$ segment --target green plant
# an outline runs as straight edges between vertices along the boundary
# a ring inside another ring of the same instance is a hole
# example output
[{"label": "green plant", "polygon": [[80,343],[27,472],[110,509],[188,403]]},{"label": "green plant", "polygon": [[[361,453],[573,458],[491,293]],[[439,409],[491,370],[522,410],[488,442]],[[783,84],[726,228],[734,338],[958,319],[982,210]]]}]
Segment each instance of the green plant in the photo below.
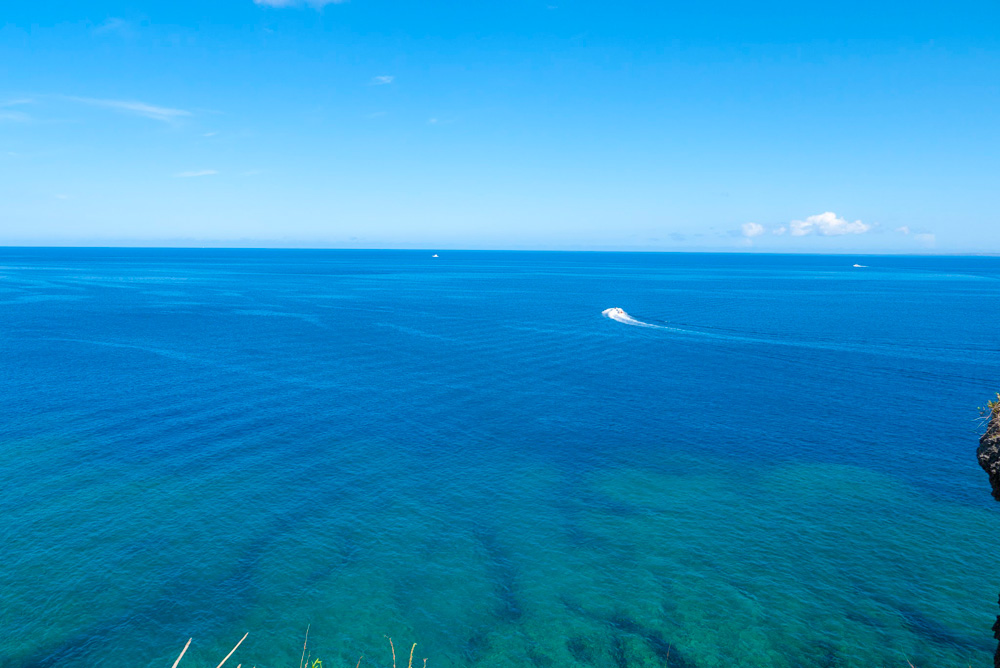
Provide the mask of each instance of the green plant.
[{"label": "green plant", "polygon": [[995,399],[987,401],[986,406],[980,406],[979,409],[980,416],[987,419],[1000,415],[1000,392],[998,392]]}]

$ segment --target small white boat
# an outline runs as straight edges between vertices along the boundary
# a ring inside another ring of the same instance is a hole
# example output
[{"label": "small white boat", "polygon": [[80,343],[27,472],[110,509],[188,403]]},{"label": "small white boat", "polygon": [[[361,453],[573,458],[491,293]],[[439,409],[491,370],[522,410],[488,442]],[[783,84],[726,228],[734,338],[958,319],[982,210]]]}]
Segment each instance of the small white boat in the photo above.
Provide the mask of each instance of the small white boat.
[{"label": "small white boat", "polygon": [[853,267],[858,268],[865,268],[868,266],[859,264],[854,264]]},{"label": "small white boat", "polygon": [[431,257],[436,258],[440,257],[439,256],[438,254],[435,254]]}]

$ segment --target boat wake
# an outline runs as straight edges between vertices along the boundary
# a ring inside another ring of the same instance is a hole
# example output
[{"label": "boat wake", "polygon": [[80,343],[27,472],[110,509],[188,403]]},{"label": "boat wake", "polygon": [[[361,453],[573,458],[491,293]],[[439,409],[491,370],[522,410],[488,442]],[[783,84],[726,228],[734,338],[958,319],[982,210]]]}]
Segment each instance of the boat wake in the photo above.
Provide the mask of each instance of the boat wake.
[{"label": "boat wake", "polygon": [[643,322],[635,319],[622,309],[616,307],[603,310],[601,314],[608,318],[624,324],[643,327],[656,328],[662,328],[662,327],[648,323]]},{"label": "boat wake", "polygon": [[903,350],[895,345],[878,345],[870,343],[856,344],[833,341],[809,341],[781,338],[758,334],[746,334],[718,329],[709,329],[698,327],[648,323],[634,318],[621,308],[616,307],[603,310],[601,315],[619,323],[646,328],[669,331],[685,337],[740,343],[744,343],[842,352],[859,353],[932,360],[943,359],[951,359],[955,351],[940,352],[932,349],[918,350]]}]

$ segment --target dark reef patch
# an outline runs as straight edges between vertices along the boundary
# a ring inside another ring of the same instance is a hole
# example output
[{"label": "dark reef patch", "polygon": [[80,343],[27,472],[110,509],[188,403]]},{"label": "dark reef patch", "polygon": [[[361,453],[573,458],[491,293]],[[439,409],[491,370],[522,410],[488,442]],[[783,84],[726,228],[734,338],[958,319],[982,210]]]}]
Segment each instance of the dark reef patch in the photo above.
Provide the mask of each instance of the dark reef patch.
[{"label": "dark reef patch", "polygon": [[486,631],[482,629],[477,629],[472,632],[465,642],[462,649],[462,656],[466,663],[470,665],[478,663],[486,654],[490,646],[489,638]]},{"label": "dark reef patch", "polygon": [[614,634],[611,639],[611,647],[610,652],[616,668],[629,668],[629,663],[625,644],[622,635]]},{"label": "dark reef patch", "polygon": [[[564,606],[576,615],[599,622],[603,626],[609,629],[611,640],[609,651],[616,666],[622,661],[635,663],[635,658],[630,659],[626,642],[627,638],[634,638],[642,642],[655,655],[658,665],[674,668],[695,668],[695,663],[687,658],[675,645],[667,640],[659,630],[645,625],[619,610],[607,615],[603,615],[589,611],[572,599],[564,595],[559,598]],[[566,643],[570,652],[579,662],[594,663],[601,650],[594,650],[596,643],[581,636],[576,636]]]},{"label": "dark reef patch", "polygon": [[988,648],[986,644],[957,634],[939,622],[917,610],[907,606],[898,608],[907,627],[922,638],[930,642],[943,646],[982,651]]},{"label": "dark reef patch", "polygon": [[600,649],[595,649],[594,645],[591,639],[585,636],[576,635],[568,639],[566,643],[567,649],[572,657],[579,662],[594,665]]},{"label": "dark reef patch", "polygon": [[549,656],[538,651],[533,642],[527,649],[527,653],[533,665],[539,668],[549,668],[554,664],[554,660]]},{"label": "dark reef patch", "polygon": [[522,607],[517,595],[517,570],[507,550],[499,541],[495,533],[480,528],[473,531],[486,553],[486,565],[490,578],[494,584],[493,588],[496,598],[493,613],[497,618],[506,623],[517,623],[522,617]]}]

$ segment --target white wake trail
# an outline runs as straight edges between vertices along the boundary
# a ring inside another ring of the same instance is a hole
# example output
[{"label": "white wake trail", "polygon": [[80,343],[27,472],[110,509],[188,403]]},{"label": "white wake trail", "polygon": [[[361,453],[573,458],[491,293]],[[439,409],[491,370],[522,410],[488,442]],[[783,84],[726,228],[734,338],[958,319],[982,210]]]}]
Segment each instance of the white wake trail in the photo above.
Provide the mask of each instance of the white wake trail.
[{"label": "white wake trail", "polygon": [[954,351],[940,351],[933,349],[905,351],[894,345],[884,344],[880,345],[843,343],[828,341],[808,341],[778,338],[775,336],[744,334],[728,331],[710,331],[665,325],[652,324],[635,319],[622,309],[616,307],[603,310],[601,315],[620,323],[635,326],[670,331],[687,337],[753,344],[761,344],[853,353],[860,353],[928,360],[950,359]]},{"label": "white wake trail", "polygon": [[651,324],[640,321],[632,317],[620,308],[615,307],[603,310],[601,315],[621,323],[636,326],[654,328],[663,328],[660,326]]}]

